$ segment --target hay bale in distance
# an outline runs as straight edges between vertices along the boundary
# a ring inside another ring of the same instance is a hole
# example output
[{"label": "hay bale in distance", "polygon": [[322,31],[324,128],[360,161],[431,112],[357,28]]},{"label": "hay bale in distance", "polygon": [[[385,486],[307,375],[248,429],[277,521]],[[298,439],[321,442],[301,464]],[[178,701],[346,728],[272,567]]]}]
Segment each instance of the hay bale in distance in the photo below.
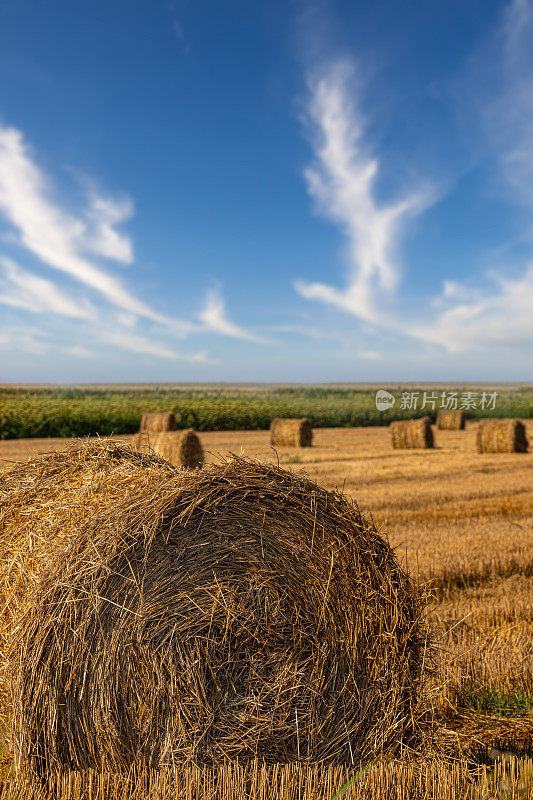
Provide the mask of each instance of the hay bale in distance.
[{"label": "hay bale in distance", "polygon": [[410,420],[398,420],[390,423],[390,428],[393,449],[425,449],[434,447],[433,435],[430,418],[426,416],[422,418]]},{"label": "hay bale in distance", "polygon": [[145,431],[157,433],[159,432],[174,431],[176,430],[176,421],[173,412],[145,412],[142,417],[140,427],[141,432]]},{"label": "hay bale in distance", "polygon": [[[122,480],[123,501],[117,503],[114,471],[102,471],[99,481],[109,489],[87,519],[80,506],[77,486],[74,503],[60,483],[53,499],[60,530],[49,528],[50,501],[39,501],[41,467],[35,461],[18,472],[17,480],[27,485],[26,498],[38,511],[32,522],[35,537],[65,540],[31,598],[9,655],[14,676],[10,728],[22,771],[39,774],[97,766],[120,772],[134,762],[155,767],[193,760],[200,765],[258,758],[268,762],[315,761],[358,763],[399,742],[417,710],[426,642],[421,595],[373,524],[347,498],[282,469],[237,458],[199,471],[169,472],[149,463],[144,473]],[[62,471],[67,460],[63,453],[56,455]],[[73,513],[63,513],[65,500]]]},{"label": "hay bale in distance", "polygon": [[148,453],[155,453],[168,461],[176,467],[197,468],[203,466],[204,454],[200,440],[196,432],[191,429],[158,433],[140,432],[134,439],[134,446],[139,452]]},{"label": "hay bale in distance", "polygon": [[464,411],[460,410],[440,409],[437,413],[436,423],[439,430],[465,430],[466,416]]},{"label": "hay bale in distance", "polygon": [[525,453],[528,449],[528,443],[525,426],[520,420],[512,419],[486,419],[479,422],[476,434],[476,448],[478,453],[510,453],[514,452]]},{"label": "hay bale in distance", "polygon": [[295,419],[276,418],[272,420],[270,427],[270,444],[273,446],[304,447],[312,446],[312,427],[310,422],[307,418]]}]

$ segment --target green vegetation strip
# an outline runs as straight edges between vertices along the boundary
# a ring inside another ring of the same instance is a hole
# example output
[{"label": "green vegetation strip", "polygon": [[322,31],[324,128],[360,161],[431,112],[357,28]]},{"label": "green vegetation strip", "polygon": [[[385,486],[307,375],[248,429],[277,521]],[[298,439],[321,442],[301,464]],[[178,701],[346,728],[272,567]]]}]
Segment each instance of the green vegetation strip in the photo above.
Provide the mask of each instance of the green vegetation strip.
[{"label": "green vegetation strip", "polygon": [[488,687],[480,687],[472,690],[465,690],[458,699],[461,707],[477,712],[486,713],[498,716],[516,716],[530,712],[533,708],[533,696],[520,690],[504,692],[496,688]]},{"label": "green vegetation strip", "polygon": [[[428,414],[434,419],[439,406],[442,388],[434,390],[439,399],[434,410],[428,407],[420,409],[424,390],[419,390],[418,409],[401,409],[401,387],[387,387],[396,397],[395,406],[387,411],[377,411],[375,403],[375,390],[346,388],[310,387],[264,388],[251,389],[228,387],[193,389],[68,389],[64,388],[22,389],[8,387],[0,390],[0,438],[7,439],[39,437],[70,437],[133,433],[138,430],[143,411],[174,411],[179,428],[193,427],[200,431],[229,430],[266,430],[274,417],[309,417],[314,427],[355,427],[387,424],[394,419],[410,418]],[[495,410],[471,409],[466,414],[471,419],[488,416],[527,417],[533,398],[533,387],[499,389]],[[458,387],[459,395],[464,388]],[[409,391],[418,391],[410,386]]]}]

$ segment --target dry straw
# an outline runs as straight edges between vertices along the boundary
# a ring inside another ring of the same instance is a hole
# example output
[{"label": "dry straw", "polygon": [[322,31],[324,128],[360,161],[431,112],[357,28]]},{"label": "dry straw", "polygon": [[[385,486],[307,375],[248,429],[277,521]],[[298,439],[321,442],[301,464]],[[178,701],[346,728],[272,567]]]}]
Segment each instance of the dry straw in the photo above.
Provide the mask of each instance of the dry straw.
[{"label": "dry straw", "polygon": [[148,412],[143,414],[140,426],[140,431],[145,431],[157,433],[176,430],[176,422],[173,412],[167,412],[162,413],[152,412]]},{"label": "dry straw", "polygon": [[464,411],[460,410],[440,409],[437,414],[437,428],[440,430],[465,430],[466,416]]},{"label": "dry straw", "polygon": [[204,452],[198,435],[191,429],[181,431],[157,433],[141,432],[134,437],[134,447],[140,452],[157,454],[177,467],[198,468],[203,466],[204,458]]},{"label": "dry straw", "polygon": [[25,772],[47,774],[58,769],[108,768],[118,772],[139,763],[151,769],[183,762],[218,764],[237,758],[242,762],[257,757],[266,762],[359,762],[398,744],[411,728],[420,696],[422,666],[427,657],[422,597],[375,526],[348,499],[284,470],[239,458],[198,471],[175,471],[169,464],[103,443],[83,451],[57,454],[28,463],[0,478],[4,502],[14,499],[3,530],[19,575],[29,575],[24,598],[19,585],[3,586],[7,603],[17,594],[18,621],[8,659],[12,680],[10,728],[18,765]]},{"label": "dry straw", "polygon": [[480,421],[476,434],[476,448],[478,453],[527,452],[528,448],[528,443],[525,426],[521,421],[514,419],[488,419]]},{"label": "dry straw", "polygon": [[297,419],[292,419],[276,418],[272,420],[270,427],[270,444],[273,446],[308,447],[312,445],[312,427],[310,422],[307,418]]},{"label": "dry straw", "polygon": [[393,448],[402,449],[419,449],[432,448],[434,444],[430,417],[424,417],[419,419],[407,420],[400,420],[391,422],[390,427],[392,443]]}]

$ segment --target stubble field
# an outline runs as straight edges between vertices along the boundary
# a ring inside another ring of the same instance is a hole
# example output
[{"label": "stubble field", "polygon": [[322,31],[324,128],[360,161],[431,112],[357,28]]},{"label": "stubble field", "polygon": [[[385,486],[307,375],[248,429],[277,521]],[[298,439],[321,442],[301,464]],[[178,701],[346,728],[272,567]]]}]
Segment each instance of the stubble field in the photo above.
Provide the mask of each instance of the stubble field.
[{"label": "stubble field", "polygon": [[[313,448],[271,450],[266,431],[205,432],[200,436],[209,461],[241,453],[265,461],[275,461],[295,471],[302,469],[323,487],[342,489],[370,512],[409,569],[432,588],[427,610],[439,649],[436,670],[431,679],[433,700],[428,740],[434,754],[409,773],[413,766],[376,764],[350,788],[344,797],[399,797],[402,784],[405,797],[533,797],[530,768],[523,757],[531,754],[530,736],[533,731],[533,453],[480,455],[475,452],[475,423],[468,423],[465,431],[435,431],[435,450],[419,451],[393,451],[387,428],[315,429]],[[70,445],[66,439],[0,441],[0,469],[12,461]],[[323,779],[316,779],[322,788],[287,797],[331,797],[342,776],[331,779],[332,791],[328,796]],[[472,773],[483,760],[489,766],[496,762],[496,771],[472,780]],[[506,761],[512,762],[513,778],[506,771]],[[528,424],[528,438],[533,441],[533,424]],[[115,438],[128,442],[129,435]],[[420,788],[425,781],[426,795]]]}]

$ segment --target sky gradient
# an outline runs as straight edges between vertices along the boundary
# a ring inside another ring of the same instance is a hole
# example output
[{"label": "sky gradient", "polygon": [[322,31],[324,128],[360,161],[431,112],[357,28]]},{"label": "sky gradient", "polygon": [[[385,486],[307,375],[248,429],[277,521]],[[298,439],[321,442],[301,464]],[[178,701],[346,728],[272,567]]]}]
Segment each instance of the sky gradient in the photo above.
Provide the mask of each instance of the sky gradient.
[{"label": "sky gradient", "polygon": [[20,0],[1,10],[0,36],[0,382],[279,381],[426,381],[531,380],[533,376],[533,0],[445,0],[401,2],[187,2],[180,0],[48,0]]}]

